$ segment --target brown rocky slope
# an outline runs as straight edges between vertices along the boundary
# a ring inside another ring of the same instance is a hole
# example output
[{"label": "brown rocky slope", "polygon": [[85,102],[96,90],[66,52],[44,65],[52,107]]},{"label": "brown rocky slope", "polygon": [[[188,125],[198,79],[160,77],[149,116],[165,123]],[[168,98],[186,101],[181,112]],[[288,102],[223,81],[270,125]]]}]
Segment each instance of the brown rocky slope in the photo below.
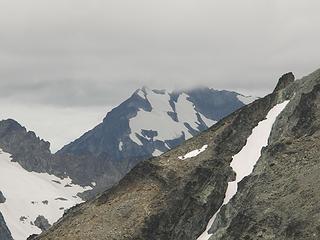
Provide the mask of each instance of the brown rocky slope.
[{"label": "brown rocky slope", "polygon": [[[178,147],[158,157],[141,162],[116,186],[90,201],[75,207],[67,212],[63,218],[50,229],[35,239],[80,239],[105,239],[109,240],[136,239],[170,239],[181,240],[196,239],[204,230],[209,219],[219,208],[223,201],[228,182],[236,176],[229,165],[233,156],[240,151],[245,144],[253,129],[260,121],[264,119],[271,108],[278,103],[296,96],[294,93],[299,89],[292,74],[290,73],[283,76],[273,93],[242,108],[224,119],[205,132],[187,141]],[[193,158],[181,160],[177,157],[208,144],[207,150]],[[240,192],[244,189],[241,183]],[[230,222],[226,220],[224,225]]]}]

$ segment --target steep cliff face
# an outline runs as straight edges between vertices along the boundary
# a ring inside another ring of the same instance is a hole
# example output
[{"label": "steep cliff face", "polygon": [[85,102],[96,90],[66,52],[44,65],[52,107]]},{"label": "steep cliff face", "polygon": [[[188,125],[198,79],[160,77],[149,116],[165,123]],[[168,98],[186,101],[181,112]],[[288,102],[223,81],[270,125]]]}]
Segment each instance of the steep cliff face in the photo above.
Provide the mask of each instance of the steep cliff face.
[{"label": "steep cliff face", "polygon": [[28,131],[17,122],[11,119],[0,121],[0,148],[6,152],[12,153],[12,160],[18,162],[24,168],[29,171],[44,172],[48,172],[48,169],[50,169],[51,159],[50,144],[36,136],[34,132]]},{"label": "steep cliff face", "polygon": [[294,91],[286,91],[292,84],[293,79],[281,85],[273,93],[244,107],[227,117],[199,135],[187,141],[178,147],[158,157],[141,162],[116,186],[94,199],[70,210],[61,220],[45,233],[41,235],[36,239],[141,239],[166,239],[182,240],[195,239],[204,231],[209,220],[222,205],[227,187],[229,182],[234,180],[236,176],[230,165],[233,156],[239,152],[245,145],[254,128],[263,120],[274,106],[292,97]]},{"label": "steep cliff face", "polygon": [[[9,239],[24,240],[32,233],[40,233],[44,225],[35,220],[39,215],[44,216],[49,220],[51,224],[58,220],[63,214],[64,210],[73,206],[83,201],[76,194],[91,189],[73,185],[70,178],[62,179],[51,174],[58,171],[54,168],[53,157],[49,149],[49,143],[36,136],[34,132],[28,131],[13,119],[0,121],[0,239],[3,240]],[[62,170],[58,176],[65,175]]]}]

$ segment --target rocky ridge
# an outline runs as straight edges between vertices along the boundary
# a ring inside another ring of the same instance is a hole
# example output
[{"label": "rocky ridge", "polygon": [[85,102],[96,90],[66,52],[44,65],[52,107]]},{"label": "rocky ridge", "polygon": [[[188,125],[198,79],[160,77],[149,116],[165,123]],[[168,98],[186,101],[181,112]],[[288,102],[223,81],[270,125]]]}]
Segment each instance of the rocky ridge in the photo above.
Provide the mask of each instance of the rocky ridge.
[{"label": "rocky ridge", "polygon": [[226,240],[243,239],[319,239],[320,235],[319,220],[319,207],[320,191],[318,177],[320,164],[318,160],[320,156],[319,146],[320,128],[320,69],[305,78],[296,81],[282,92],[283,96],[292,95],[290,102],[282,115],[275,124],[269,139],[269,145],[264,150],[252,174],[240,184],[238,194],[222,210],[209,231],[213,234],[209,240],[222,239]]},{"label": "rocky ridge", "polygon": [[35,132],[28,131],[17,122],[12,119],[9,119],[0,121],[0,147],[3,151],[8,152],[12,154],[12,160],[18,162],[25,169],[29,171],[44,172],[48,172],[50,168],[51,160],[52,156],[50,150],[50,143],[43,140],[36,136]]},{"label": "rocky ridge", "polygon": [[[201,134],[187,141],[178,147],[158,157],[141,162],[116,186],[94,199],[70,210],[62,219],[46,232],[36,239],[144,239],[196,239],[205,229],[208,221],[219,208],[223,201],[228,182],[236,177],[230,166],[231,158],[242,149],[255,126],[264,119],[271,108],[284,100],[289,99],[293,96],[294,92],[285,90],[291,87],[293,79],[291,80],[280,80],[278,86],[273,93],[244,107],[225,118]],[[192,158],[183,160],[178,158],[195,149],[199,149],[208,144],[207,150]],[[282,79],[286,79],[289,75],[284,75]]]}]

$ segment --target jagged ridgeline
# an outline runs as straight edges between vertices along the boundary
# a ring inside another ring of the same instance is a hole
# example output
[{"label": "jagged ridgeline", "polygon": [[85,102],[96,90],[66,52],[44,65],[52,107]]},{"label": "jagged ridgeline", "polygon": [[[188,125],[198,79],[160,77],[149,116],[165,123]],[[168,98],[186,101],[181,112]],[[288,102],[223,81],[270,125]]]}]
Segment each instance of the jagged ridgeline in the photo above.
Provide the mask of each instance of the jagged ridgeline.
[{"label": "jagged ridgeline", "polygon": [[61,217],[67,209],[81,202],[88,196],[94,196],[96,192],[103,192],[117,182],[133,167],[139,162],[167,151],[211,126],[220,119],[237,109],[254,100],[254,97],[247,97],[234,92],[213,90],[208,88],[199,88],[186,91],[169,92],[164,90],[151,90],[145,87],[135,91],[133,95],[106,115],[103,122],[55,154],[50,153],[50,144],[36,136],[35,132],[29,131],[13,119],[0,120],[0,239],[5,240],[9,239],[24,240],[31,235],[40,233],[48,228]]},{"label": "jagged ridgeline", "polygon": [[[92,200],[73,208],[55,225],[36,239],[145,239],[178,240],[211,239],[319,239],[320,231],[319,225],[320,191],[319,176],[320,160],[320,69],[310,75],[295,81],[291,72],[281,78],[273,93],[238,110],[199,135],[185,142],[176,148],[158,157],[141,162],[114,187]],[[231,190],[235,190],[235,195],[226,202]],[[239,180],[237,187],[229,188],[233,184]],[[251,154],[252,149],[259,154]],[[264,138],[265,142],[258,139]]]},{"label": "jagged ridgeline", "polygon": [[255,97],[247,97],[237,93],[228,91],[222,91],[206,88],[198,88],[190,90],[169,92],[165,90],[154,90],[144,87],[137,90],[125,101],[108,113],[101,123],[74,141],[64,147],[55,154],[55,164],[54,168],[66,173],[77,183],[83,185],[90,185],[94,182],[95,192],[102,191],[116,183],[140,161],[157,156],[177,146],[187,139],[195,136],[226,116],[243,106],[253,101]]},{"label": "jagged ridgeline", "polygon": [[60,177],[70,177],[74,183],[84,186],[90,186],[95,188],[92,194],[107,189],[117,182],[134,166],[142,160],[159,155],[180,144],[187,139],[196,135],[211,126],[219,120],[232,112],[253,101],[255,98],[228,91],[222,91],[206,88],[198,88],[186,91],[169,92],[164,90],[152,90],[145,87],[137,90],[125,101],[108,113],[101,123],[74,141],[64,147],[55,154],[50,153],[50,143],[41,139],[32,131],[28,131],[16,121],[12,119],[0,121],[0,148],[4,151],[11,154],[13,161],[18,162],[26,171],[43,172],[53,174]]}]

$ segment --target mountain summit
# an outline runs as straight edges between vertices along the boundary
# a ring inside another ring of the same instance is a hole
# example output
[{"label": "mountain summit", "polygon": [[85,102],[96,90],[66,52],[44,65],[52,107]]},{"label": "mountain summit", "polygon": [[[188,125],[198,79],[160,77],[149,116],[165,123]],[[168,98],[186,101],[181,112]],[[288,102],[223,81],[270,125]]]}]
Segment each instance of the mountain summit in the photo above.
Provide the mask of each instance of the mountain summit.
[{"label": "mountain summit", "polygon": [[108,113],[100,124],[73,142],[62,148],[56,155],[71,160],[60,164],[68,164],[65,171],[76,181],[81,184],[87,184],[96,183],[96,189],[110,187],[118,181],[133,167],[142,160],[159,155],[177,146],[186,140],[202,132],[227,115],[248,103],[252,102],[255,98],[228,91],[219,91],[207,88],[198,88],[190,90],[169,92],[165,90],[154,90],[144,87],[135,91],[132,96]]}]

